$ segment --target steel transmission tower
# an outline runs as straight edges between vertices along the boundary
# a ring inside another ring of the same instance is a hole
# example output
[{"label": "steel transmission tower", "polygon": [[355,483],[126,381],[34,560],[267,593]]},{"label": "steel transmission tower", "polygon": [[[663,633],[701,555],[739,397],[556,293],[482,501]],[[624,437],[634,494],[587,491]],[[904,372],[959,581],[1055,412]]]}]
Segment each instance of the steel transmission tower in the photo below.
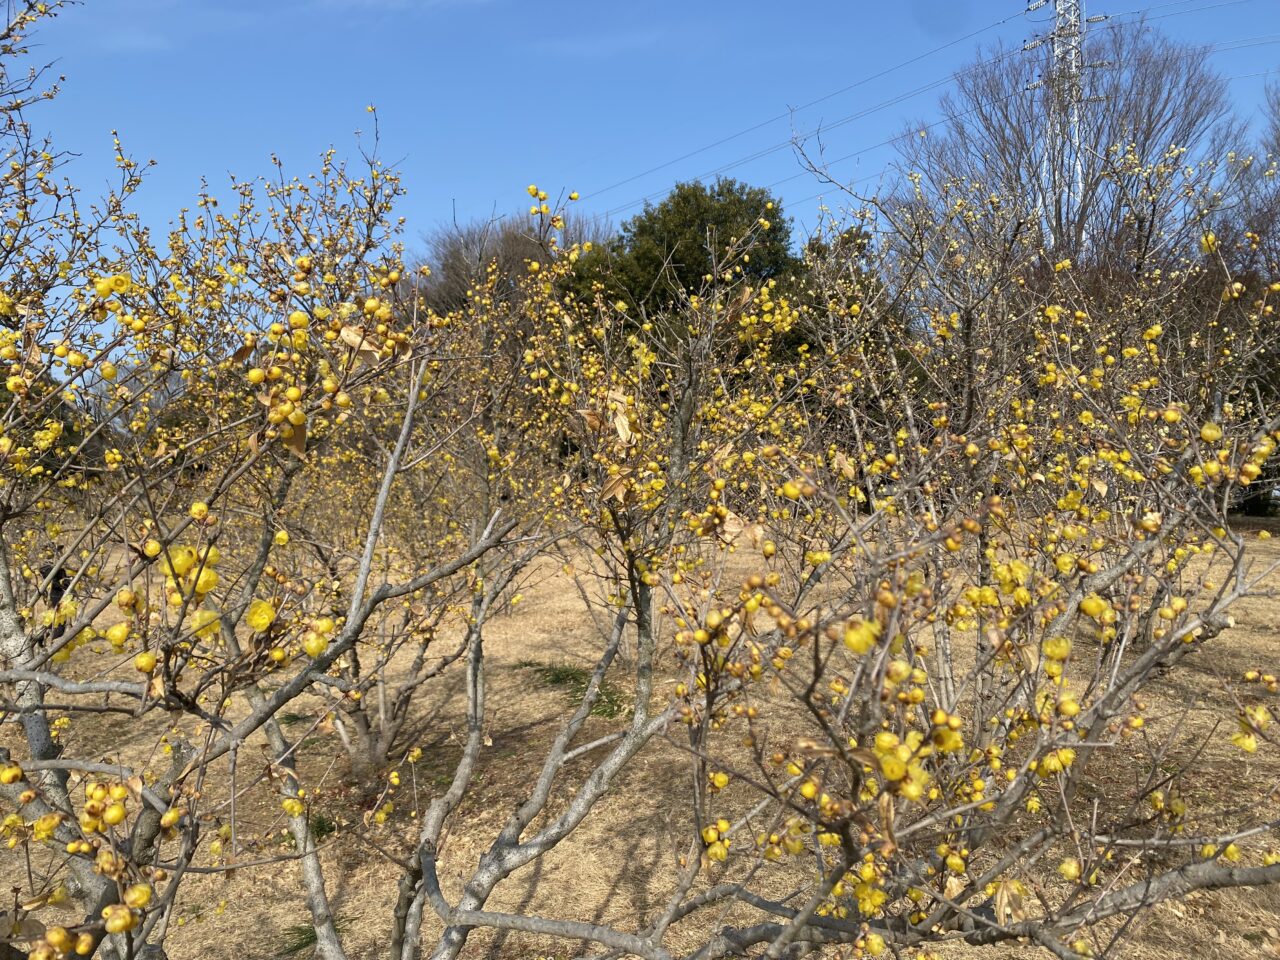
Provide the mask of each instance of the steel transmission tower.
[{"label": "steel transmission tower", "polygon": [[1046,239],[1052,251],[1070,250],[1077,214],[1077,205],[1083,192],[1083,167],[1081,125],[1081,107],[1083,100],[1084,43],[1086,24],[1104,17],[1085,19],[1084,0],[1034,0],[1026,7],[1029,12],[1053,3],[1055,13],[1053,33],[1024,44],[1024,51],[1052,41],[1052,62],[1049,75],[1031,87],[1047,86],[1049,91],[1044,130],[1045,140],[1041,156],[1042,180],[1040,203]]}]

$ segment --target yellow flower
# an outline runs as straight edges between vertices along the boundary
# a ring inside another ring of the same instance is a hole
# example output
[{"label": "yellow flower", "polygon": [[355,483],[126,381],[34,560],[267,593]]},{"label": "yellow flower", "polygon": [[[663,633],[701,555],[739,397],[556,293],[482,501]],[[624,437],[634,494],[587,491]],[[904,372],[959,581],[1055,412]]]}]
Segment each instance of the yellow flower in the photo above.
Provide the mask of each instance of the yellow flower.
[{"label": "yellow flower", "polygon": [[1245,730],[1240,730],[1232,734],[1231,739],[1234,745],[1246,753],[1255,753],[1257,749],[1257,740],[1256,736],[1253,732]]},{"label": "yellow flower", "polygon": [[328,641],[326,637],[313,631],[309,631],[304,635],[303,642],[303,649],[310,656],[314,658],[323,655],[328,646]]},{"label": "yellow flower", "polygon": [[196,592],[200,594],[205,594],[213,590],[217,585],[219,581],[219,576],[212,568],[205,566],[200,571],[196,581],[195,588]]},{"label": "yellow flower", "polygon": [[136,883],[126,889],[123,899],[126,904],[135,909],[143,909],[150,903],[152,896],[152,887],[146,883]]},{"label": "yellow flower", "polygon": [[1043,641],[1042,650],[1046,658],[1052,661],[1061,661],[1067,659],[1071,651],[1071,639],[1064,637],[1054,637]]},{"label": "yellow flower", "polygon": [[[165,559],[161,561],[161,569],[168,575],[174,577],[183,577],[195,566],[198,556],[196,552],[192,547],[187,546],[178,548],[169,552]],[[150,548],[150,541],[145,549],[149,552]]]},{"label": "yellow flower", "polygon": [[843,639],[845,646],[854,653],[858,655],[864,655],[874,646],[879,636],[881,629],[878,622],[860,620],[846,627]]},{"label": "yellow flower", "polygon": [[103,909],[102,914],[105,920],[104,926],[107,933],[112,935],[123,933],[131,929],[136,925],[137,921],[129,907],[123,904],[113,904]]},{"label": "yellow flower", "polygon": [[880,771],[887,781],[897,781],[902,779],[906,776],[907,770],[907,766],[900,758],[895,755],[887,755],[879,758]]},{"label": "yellow flower", "polygon": [[1083,599],[1080,604],[1081,611],[1091,618],[1096,619],[1100,617],[1107,608],[1106,602],[1102,598],[1095,594],[1090,594]]},{"label": "yellow flower", "polygon": [[251,604],[246,616],[246,621],[252,630],[258,633],[265,632],[276,619],[276,610],[273,604],[256,598]]},{"label": "yellow flower", "polygon": [[218,614],[211,610],[196,610],[191,619],[191,629],[194,634],[203,639],[210,639],[217,636],[220,626],[220,619]]}]

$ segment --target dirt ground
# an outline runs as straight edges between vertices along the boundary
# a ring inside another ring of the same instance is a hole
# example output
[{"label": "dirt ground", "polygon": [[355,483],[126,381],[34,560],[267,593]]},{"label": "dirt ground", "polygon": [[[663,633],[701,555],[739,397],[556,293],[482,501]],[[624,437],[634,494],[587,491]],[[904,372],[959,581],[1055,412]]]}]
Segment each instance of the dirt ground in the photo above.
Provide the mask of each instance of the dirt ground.
[{"label": "dirt ground", "polygon": [[[492,625],[485,642],[489,674],[488,725],[490,736],[471,793],[452,822],[465,825],[444,838],[441,878],[447,895],[455,898],[481,853],[531,781],[559,721],[572,706],[571,690],[548,679],[547,666],[592,664],[601,636],[566,577],[549,576],[527,589],[520,605]],[[633,927],[643,923],[662,906],[689,835],[685,810],[668,798],[687,788],[688,762],[673,744],[662,742],[643,753],[584,824],[554,851],[502,884],[489,907]],[[426,692],[404,743],[424,751],[418,763],[401,765],[403,786],[385,828],[368,831],[362,822],[372,803],[348,784],[348,769],[335,734],[323,726],[306,734],[300,757],[314,809],[333,831],[321,841],[331,899],[352,958],[384,958],[399,869],[368,842],[370,836],[389,853],[392,833],[412,834],[415,812],[447,784],[461,746],[464,695],[458,684],[444,682]],[[277,956],[309,926],[295,865],[287,862],[186,879],[168,949],[174,960],[239,960]],[[1245,957],[1280,958],[1280,889],[1194,894],[1187,902],[1162,904],[1140,924],[1118,955],[1145,960],[1188,957],[1211,960]],[[1279,596],[1250,599],[1234,609],[1237,624],[1204,655],[1160,682],[1152,717],[1186,703],[1197,685],[1251,669],[1280,670],[1280,600]],[[1211,774],[1198,783],[1204,797],[1229,798],[1235,784],[1280,782],[1280,758],[1261,747],[1255,759],[1243,759],[1220,732],[1206,762]],[[103,750],[139,763],[154,746],[156,730],[137,731],[128,719],[106,714],[101,721],[77,723],[70,751],[80,756]],[[281,852],[279,809],[272,797],[246,798],[237,815],[242,861]],[[486,959],[577,956],[582,945],[479,931],[470,940],[464,956]],[[1280,521],[1244,523],[1257,563],[1280,561]],[[1048,956],[1028,948],[1004,947],[982,950],[952,945],[939,951],[946,957]],[[315,703],[300,703],[287,721],[295,737],[313,726]],[[592,718],[578,743],[617,728],[620,718]],[[1208,714],[1194,711],[1187,731],[1208,730]],[[1273,540],[1255,538],[1263,525],[1277,533]],[[429,917],[428,943],[440,927]],[[693,947],[693,933],[685,944],[674,938],[671,947]]]}]

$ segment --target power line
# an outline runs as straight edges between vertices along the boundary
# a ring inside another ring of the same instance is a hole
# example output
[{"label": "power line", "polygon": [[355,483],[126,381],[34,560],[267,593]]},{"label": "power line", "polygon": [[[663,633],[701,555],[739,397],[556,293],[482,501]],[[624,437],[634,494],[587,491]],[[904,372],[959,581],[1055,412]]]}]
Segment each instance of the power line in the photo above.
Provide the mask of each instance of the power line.
[{"label": "power line", "polygon": [[[982,107],[1007,101],[1018,94],[1016,92],[1005,97],[954,115],[949,115],[919,130],[924,131],[945,123],[960,119]],[[1244,74],[1238,74],[1222,78],[1226,82],[1244,79],[1253,79],[1266,76],[1280,74],[1280,67]],[[789,203],[797,205],[807,203],[827,195],[829,188]],[[849,181],[845,188],[861,183],[865,183],[883,176],[883,171]],[[768,185],[768,190],[784,183],[810,175],[808,170]],[[869,149],[887,145],[919,134],[914,130],[909,133],[899,135]],[[830,163],[838,163],[856,156],[863,151],[856,152],[836,159]],[[838,190],[843,189],[841,185],[833,183],[827,186]],[[1280,42],[1280,35],[1276,35],[1275,39],[1264,41],[1268,43]]]},{"label": "power line", "polygon": [[812,100],[788,111],[758,123],[677,157],[596,190],[587,192],[588,196],[595,197],[727,143],[792,116],[796,113],[805,110],[926,59],[959,44],[1004,25],[1020,17],[1019,13],[1004,18],[926,52]]},{"label": "power line", "polygon": [[[907,92],[879,102],[798,135],[762,148],[748,155],[734,159],[696,175],[692,179],[699,180],[718,175],[726,171],[793,146],[797,139],[802,139],[843,126],[950,83],[956,78],[1022,54],[1021,48],[1003,52]],[[783,114],[716,142],[613,184],[601,191],[586,194],[588,199],[662,169],[772,123],[789,115]],[[801,110],[903,67],[927,58],[940,51],[1023,15],[1018,14],[995,23],[896,66],[804,105]],[[1099,29],[1113,30],[1128,26],[1133,18],[1172,7],[1185,5],[1200,0],[1168,0],[1168,2],[1122,12],[1111,17],[1111,21]],[[1171,12],[1144,18],[1145,22],[1243,4],[1255,0],[1219,0],[1206,6]],[[665,195],[669,188],[663,188],[609,209],[602,215],[608,218]]]},{"label": "power line", "polygon": [[[964,118],[986,107],[995,106],[1020,95],[1025,91],[1017,91],[992,101],[986,101],[967,110],[952,114],[948,114],[930,123],[833,159],[830,164],[841,163],[885,146],[923,134],[935,128]],[[1280,42],[1280,33],[1259,38],[1243,38],[1233,41],[1224,41],[1214,46],[1222,46],[1225,51]],[[765,185],[765,189],[772,190],[784,184],[810,176],[812,171],[803,170]],[[1241,74],[1223,78],[1227,81],[1264,76],[1280,72],[1280,67],[1269,70],[1247,74]],[[846,187],[868,182],[884,175],[883,171],[850,180]],[[797,204],[805,203],[825,195],[825,190],[793,202]]]},{"label": "power line", "polygon": [[[699,180],[718,175],[730,169],[793,146],[795,141],[838,128],[921,94],[946,85],[956,78],[1022,54],[1021,49],[1001,53],[905,93],[873,105],[801,134],[761,149],[747,156],[735,159],[696,175],[692,179]],[[1120,17],[1132,17],[1173,6],[1181,6],[1196,0],[1171,0],[1165,3],[1118,14],[1103,29],[1116,29],[1129,25],[1127,21],[1120,21]],[[604,217],[611,217],[626,210],[665,195],[668,189],[664,188],[605,211]],[[1168,13],[1146,19],[1155,20],[1245,3],[1254,0],[1221,0],[1208,6]]]}]

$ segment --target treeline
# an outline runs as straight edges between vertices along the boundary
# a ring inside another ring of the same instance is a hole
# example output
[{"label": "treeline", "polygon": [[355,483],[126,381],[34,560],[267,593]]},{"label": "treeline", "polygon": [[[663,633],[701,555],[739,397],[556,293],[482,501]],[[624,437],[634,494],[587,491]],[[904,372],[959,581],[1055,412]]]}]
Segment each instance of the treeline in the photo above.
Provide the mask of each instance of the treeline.
[{"label": "treeline", "polygon": [[[1056,93],[1050,52],[996,47],[956,74],[955,89],[940,100],[941,121],[910,123],[895,142],[898,155],[875,193],[849,190],[798,142],[797,152],[849,215],[826,214],[807,236],[798,235],[779,195],[733,178],[677,183],[668,195],[615,227],[567,206],[560,220],[562,246],[579,245],[562,291],[580,301],[620,302],[653,321],[720,283],[717,264],[731,263],[734,279],[775,289],[799,314],[783,346],[822,349],[824,310],[813,269],[840,254],[864,292],[890,304],[909,334],[927,337],[939,315],[967,322],[1016,288],[1028,303],[1052,288],[1056,273],[1070,267],[1074,283],[1101,302],[1117,304],[1148,290],[1154,276],[1184,276],[1177,301],[1161,304],[1162,321],[1180,337],[1196,338],[1188,318],[1225,295],[1218,271],[1202,271],[1210,260],[1233,278],[1227,300],[1253,299],[1280,263],[1280,87],[1269,88],[1257,122],[1250,124],[1233,103],[1228,80],[1212,65],[1212,47],[1178,43],[1144,23],[1118,22],[1096,27],[1090,35],[1078,109],[1078,148],[1067,139],[1066,106]],[[424,289],[427,302],[440,312],[460,308],[486,277],[496,276],[498,296],[518,296],[529,265],[553,255],[538,224],[545,198],[508,217],[443,228],[427,237],[425,259],[433,272]],[[1279,385],[1274,358],[1257,358],[1257,389],[1272,397]],[[1263,483],[1241,497],[1247,513],[1268,510],[1270,484]],[[977,263],[986,282],[975,282],[970,267]]]}]

